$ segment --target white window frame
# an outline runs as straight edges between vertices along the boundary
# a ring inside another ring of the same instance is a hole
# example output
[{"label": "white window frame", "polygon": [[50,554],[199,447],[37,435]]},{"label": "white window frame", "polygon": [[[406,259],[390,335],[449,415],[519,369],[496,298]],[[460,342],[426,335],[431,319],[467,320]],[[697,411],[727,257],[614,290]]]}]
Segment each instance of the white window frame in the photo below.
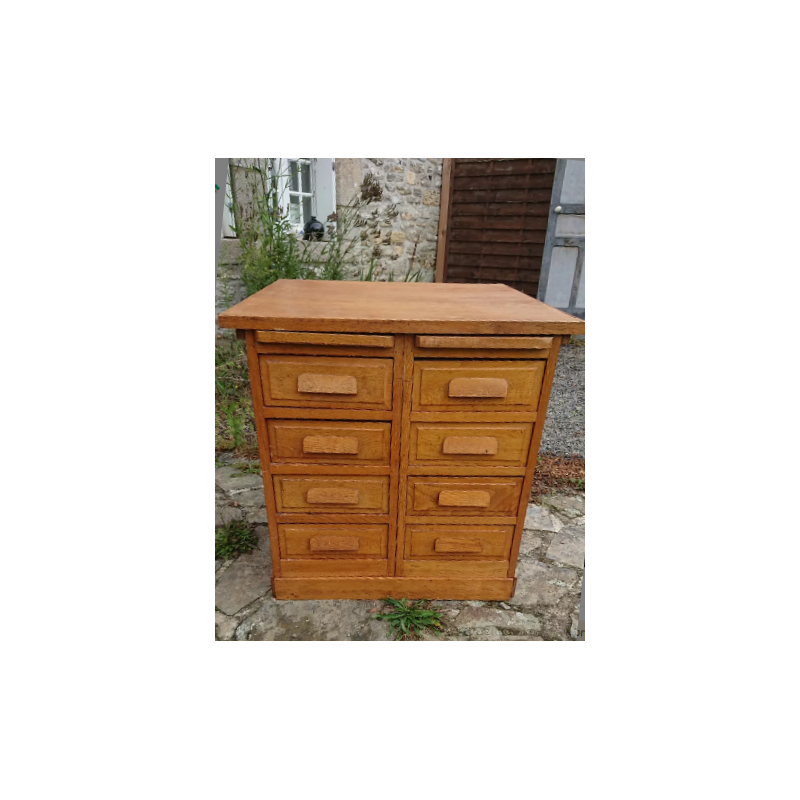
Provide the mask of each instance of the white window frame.
[{"label": "white window frame", "polygon": [[[311,197],[311,215],[327,227],[329,223],[327,218],[336,211],[336,158],[278,158],[272,164],[273,174],[279,175],[278,190],[282,209],[285,213],[291,204],[291,195],[299,195],[301,210],[303,198]],[[295,192],[292,188],[290,176],[292,162],[310,162],[311,192]],[[225,186],[225,203],[223,215],[222,234],[223,238],[237,238],[234,230],[233,197],[229,170],[228,180]],[[297,225],[296,230],[298,234],[304,234],[306,221],[305,215],[301,224]]]},{"label": "white window frame", "polygon": [[[310,220],[305,217],[303,201],[306,197],[310,198],[311,215],[328,228],[327,217],[336,210],[335,187],[335,159],[299,158],[272,158],[272,170],[280,177],[278,187],[282,208],[287,211],[293,195],[298,197],[301,216],[301,221],[295,225],[296,233],[303,235],[305,224]],[[298,190],[292,189],[290,175],[292,162],[298,162]],[[301,163],[307,163],[309,167],[310,186],[306,187],[302,178]]]}]

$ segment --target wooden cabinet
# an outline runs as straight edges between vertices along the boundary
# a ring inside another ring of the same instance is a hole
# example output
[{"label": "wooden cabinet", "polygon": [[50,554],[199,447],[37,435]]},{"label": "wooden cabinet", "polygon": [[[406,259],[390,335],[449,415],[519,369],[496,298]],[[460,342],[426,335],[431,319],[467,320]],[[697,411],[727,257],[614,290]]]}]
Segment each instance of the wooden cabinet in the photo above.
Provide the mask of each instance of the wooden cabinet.
[{"label": "wooden cabinet", "polygon": [[514,593],[517,555],[559,348],[562,340],[585,330],[582,322],[503,285],[403,284],[280,280],[219,316],[220,327],[235,328],[246,341],[273,556],[273,589],[278,599],[350,598],[510,599]]}]

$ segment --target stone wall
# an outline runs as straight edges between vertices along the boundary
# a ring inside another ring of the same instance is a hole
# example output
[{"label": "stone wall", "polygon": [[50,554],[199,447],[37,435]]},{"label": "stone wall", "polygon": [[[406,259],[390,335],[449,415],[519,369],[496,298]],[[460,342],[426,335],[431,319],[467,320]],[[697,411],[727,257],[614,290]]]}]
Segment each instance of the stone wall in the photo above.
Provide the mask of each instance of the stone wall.
[{"label": "stone wall", "polygon": [[359,259],[362,266],[368,266],[374,256],[377,274],[384,280],[391,273],[396,280],[402,279],[408,270],[422,269],[421,281],[434,281],[443,159],[409,158],[336,159],[337,205],[341,206],[350,203],[364,177],[371,172],[383,190],[383,199],[366,207],[362,214],[366,224],[357,232],[360,238]]},{"label": "stone wall", "polygon": [[220,329],[216,320],[218,314],[244,299],[246,295],[244,284],[241,278],[242,256],[238,239],[222,239],[217,267],[215,287],[215,321],[217,337],[235,338],[235,331]]}]

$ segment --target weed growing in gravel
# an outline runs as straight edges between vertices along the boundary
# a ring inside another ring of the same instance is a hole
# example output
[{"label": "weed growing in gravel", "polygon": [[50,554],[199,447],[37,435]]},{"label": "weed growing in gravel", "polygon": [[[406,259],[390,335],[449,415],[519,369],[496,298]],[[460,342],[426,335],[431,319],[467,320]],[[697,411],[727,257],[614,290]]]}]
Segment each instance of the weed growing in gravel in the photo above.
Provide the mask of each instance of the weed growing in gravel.
[{"label": "weed growing in gravel", "polygon": [[256,546],[258,539],[257,535],[246,524],[239,522],[231,522],[216,530],[215,539],[215,558],[228,560],[238,554],[252,551]]},{"label": "weed growing in gravel", "polygon": [[404,598],[399,600],[388,597],[383,601],[390,606],[391,610],[386,613],[380,613],[373,616],[376,619],[389,621],[390,635],[394,634],[396,640],[418,639],[421,632],[428,629],[437,635],[441,635],[441,611],[430,607],[429,601],[425,600],[414,602],[408,602]]}]

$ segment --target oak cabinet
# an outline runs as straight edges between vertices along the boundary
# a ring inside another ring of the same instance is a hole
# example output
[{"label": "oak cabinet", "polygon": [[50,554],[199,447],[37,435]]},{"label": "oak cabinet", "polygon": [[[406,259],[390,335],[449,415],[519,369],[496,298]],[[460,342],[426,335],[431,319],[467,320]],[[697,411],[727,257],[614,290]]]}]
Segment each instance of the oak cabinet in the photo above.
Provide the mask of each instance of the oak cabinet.
[{"label": "oak cabinet", "polygon": [[246,342],[272,549],[274,594],[278,599],[351,598],[509,599],[514,593],[516,560],[559,348],[570,335],[584,333],[584,323],[503,285],[369,283],[280,280],[218,316],[220,327],[234,328]]}]

